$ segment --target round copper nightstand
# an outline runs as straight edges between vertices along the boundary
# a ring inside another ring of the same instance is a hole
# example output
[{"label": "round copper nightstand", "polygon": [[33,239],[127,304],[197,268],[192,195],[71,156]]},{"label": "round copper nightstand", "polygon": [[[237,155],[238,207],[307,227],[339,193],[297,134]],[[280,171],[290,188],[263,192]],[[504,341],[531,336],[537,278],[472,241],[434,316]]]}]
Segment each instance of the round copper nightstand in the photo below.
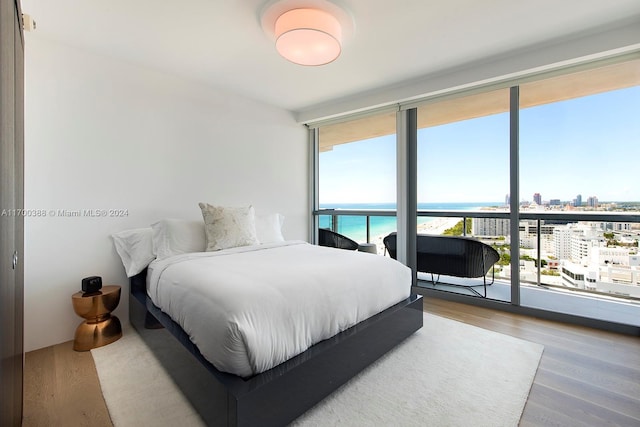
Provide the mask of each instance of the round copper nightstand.
[{"label": "round copper nightstand", "polygon": [[111,316],[111,312],[118,306],[121,293],[121,287],[116,285],[103,286],[100,291],[93,293],[88,293],[78,292],[72,295],[72,302],[75,313],[86,320],[77,327],[74,338],[73,349],[77,351],[87,351],[93,348],[100,347],[111,343],[119,339],[122,335],[122,328],[119,320],[116,316]]}]

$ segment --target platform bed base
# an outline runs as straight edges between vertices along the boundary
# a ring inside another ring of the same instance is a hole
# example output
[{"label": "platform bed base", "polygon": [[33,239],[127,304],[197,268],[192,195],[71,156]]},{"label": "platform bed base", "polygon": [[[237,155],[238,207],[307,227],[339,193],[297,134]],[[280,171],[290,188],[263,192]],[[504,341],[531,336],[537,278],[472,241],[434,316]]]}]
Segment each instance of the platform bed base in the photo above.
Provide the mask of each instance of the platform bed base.
[{"label": "platform bed base", "polygon": [[153,304],[146,294],[145,287],[146,271],[131,279],[131,287],[129,307],[131,323],[208,426],[282,426],[291,422],[423,326],[422,296],[414,295],[365,321],[329,339],[316,344],[303,353],[270,370],[247,379],[218,371],[205,359],[180,326]]}]

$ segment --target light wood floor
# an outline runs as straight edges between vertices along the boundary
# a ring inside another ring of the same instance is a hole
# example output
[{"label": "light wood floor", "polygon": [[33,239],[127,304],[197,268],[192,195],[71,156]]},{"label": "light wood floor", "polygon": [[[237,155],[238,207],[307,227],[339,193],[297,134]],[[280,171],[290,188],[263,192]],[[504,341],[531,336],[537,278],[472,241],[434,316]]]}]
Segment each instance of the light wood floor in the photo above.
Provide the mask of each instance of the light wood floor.
[{"label": "light wood floor", "polygon": [[23,426],[112,426],[110,418],[101,391],[94,362],[90,352],[75,352],[72,348],[72,341],[60,344],[27,353],[25,354]]},{"label": "light wood floor", "polygon": [[545,348],[520,424],[522,426],[640,426],[640,338],[607,332],[566,324],[431,298],[424,302],[425,311],[480,327],[542,344]]},{"label": "light wood floor", "polygon": [[[520,426],[640,426],[640,338],[611,333],[442,300],[431,298],[424,302],[425,311],[494,331],[543,344],[545,350],[521,420]],[[25,354],[25,383],[24,426],[112,426],[103,398],[90,352],[77,353],[72,350],[71,341]]]}]

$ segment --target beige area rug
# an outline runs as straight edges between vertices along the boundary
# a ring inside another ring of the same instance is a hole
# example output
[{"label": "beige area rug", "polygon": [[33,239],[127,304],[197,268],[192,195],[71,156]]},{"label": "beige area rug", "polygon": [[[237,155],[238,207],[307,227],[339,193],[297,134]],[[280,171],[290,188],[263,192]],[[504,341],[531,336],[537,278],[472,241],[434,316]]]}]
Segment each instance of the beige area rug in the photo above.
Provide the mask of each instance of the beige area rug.
[{"label": "beige area rug", "polygon": [[[423,328],[294,422],[296,426],[517,426],[533,381],[543,350],[541,345],[425,313]],[[120,427],[148,425],[159,426],[200,426],[204,424],[134,330],[130,327],[119,341],[91,351],[96,365],[104,397],[114,425]]]}]

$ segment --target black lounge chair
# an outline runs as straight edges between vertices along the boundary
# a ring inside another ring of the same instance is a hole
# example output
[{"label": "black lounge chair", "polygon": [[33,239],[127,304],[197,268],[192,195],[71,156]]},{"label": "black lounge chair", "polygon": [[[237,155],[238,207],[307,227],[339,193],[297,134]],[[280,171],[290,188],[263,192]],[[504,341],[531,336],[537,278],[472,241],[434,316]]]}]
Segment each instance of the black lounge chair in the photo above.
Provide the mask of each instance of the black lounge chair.
[{"label": "black lounge chair", "polygon": [[[459,236],[428,235],[418,234],[416,243],[417,249],[417,271],[431,274],[433,284],[441,283],[447,285],[465,287],[477,295],[486,298],[486,286],[494,283],[495,273],[493,269],[491,281],[487,282],[486,275],[491,268],[500,258],[498,252],[492,247],[474,238]],[[483,278],[482,284],[472,285],[463,285],[439,282],[440,275],[469,278]],[[396,259],[397,238],[396,233],[391,233],[383,239],[385,249],[392,258]],[[484,286],[484,296],[473,288],[480,285]]]},{"label": "black lounge chair", "polygon": [[337,248],[349,250],[358,250],[359,244],[353,240],[345,236],[330,230],[321,228],[318,231],[318,243],[320,246],[324,246]]}]

